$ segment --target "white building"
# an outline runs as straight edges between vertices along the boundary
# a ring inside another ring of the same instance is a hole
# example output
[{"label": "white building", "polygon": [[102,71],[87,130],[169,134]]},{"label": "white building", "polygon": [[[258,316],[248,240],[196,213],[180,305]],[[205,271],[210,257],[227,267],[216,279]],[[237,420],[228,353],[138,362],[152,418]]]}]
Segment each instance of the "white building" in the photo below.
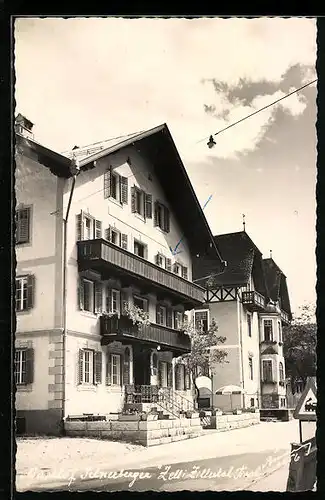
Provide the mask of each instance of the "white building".
[{"label": "white building", "polygon": [[[32,137],[32,124],[21,115],[16,131],[16,260],[16,297],[17,327],[15,345],[15,367],[17,423],[21,431],[58,433],[66,417],[86,414],[101,415],[121,411],[127,395],[139,390],[143,398],[150,399],[154,387],[169,387],[172,392],[191,398],[191,380],[184,367],[175,366],[175,357],[190,351],[190,339],[182,330],[184,312],[200,306],[205,302],[204,289],[192,282],[192,264],[199,254],[216,262],[220,260],[216,245],[172,138],[166,125],[116,141],[107,141],[103,149],[91,152],[78,149],[74,151],[79,164],[38,144]],[[138,328],[130,317],[141,310],[148,313],[149,324]]]},{"label": "white building", "polygon": [[[197,307],[195,313],[195,322],[207,329],[213,319],[217,322],[219,335],[226,337],[226,342],[219,346],[227,352],[227,362],[211,367],[212,391],[200,389],[201,404],[211,406],[213,393],[213,406],[223,409],[229,409],[229,406],[238,407],[281,408],[286,407],[285,368],[283,349],[282,327],[291,321],[291,312],[286,277],[271,258],[263,259],[262,254],[245,231],[215,236],[215,242],[223,259],[227,262],[226,272],[219,274],[219,260],[215,264],[204,257],[196,260],[193,272],[198,283],[207,287],[205,307]],[[216,390],[227,385],[237,385],[244,391],[244,395],[224,396],[215,395]]]}]

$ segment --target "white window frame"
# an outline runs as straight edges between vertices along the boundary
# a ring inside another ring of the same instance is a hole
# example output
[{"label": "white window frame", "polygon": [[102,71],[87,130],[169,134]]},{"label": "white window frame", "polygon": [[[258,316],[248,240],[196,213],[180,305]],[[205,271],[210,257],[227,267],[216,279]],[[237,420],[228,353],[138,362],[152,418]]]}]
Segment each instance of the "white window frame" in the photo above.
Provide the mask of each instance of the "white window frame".
[{"label": "white window frame", "polygon": [[[27,369],[27,349],[21,348],[19,348],[15,350],[14,368],[15,384],[18,385],[23,385],[26,383]],[[16,369],[18,364],[18,370]],[[16,359],[16,355],[17,357],[19,359]]]},{"label": "white window frame", "polygon": [[[264,341],[268,342],[269,341],[274,341],[274,324],[273,319],[263,319],[263,337]],[[270,339],[266,339],[265,330],[265,324],[266,322],[270,322],[272,327],[271,336],[271,338]]]},{"label": "white window frame", "polygon": [[267,380],[264,377],[264,362],[271,362],[271,382],[274,382],[275,380],[274,362],[273,359],[269,358],[267,358],[262,360],[262,380],[265,381]]},{"label": "white window frame", "polygon": [[173,273],[177,275],[177,276],[181,276],[182,269],[182,265],[178,262],[174,262],[173,267],[172,265],[172,269]]},{"label": "white window frame", "polygon": [[208,309],[197,309],[199,310],[194,310],[194,324],[196,328],[196,315],[197,313],[201,313],[206,312],[207,314],[207,331],[209,330],[210,324],[210,310]]},{"label": "white window frame", "polygon": [[111,183],[110,188],[110,198],[118,202],[121,202],[120,197],[120,175],[115,172],[112,171],[111,174],[111,181],[114,177],[116,184],[116,196],[113,196],[112,191],[112,183]]},{"label": "white window frame", "polygon": [[147,299],[136,294],[134,294],[133,297],[133,305],[137,307],[134,301],[134,299],[141,301],[142,301],[145,306],[145,308],[141,308],[146,312],[148,311],[148,299]]},{"label": "white window frame", "polygon": [[[177,330],[181,330],[183,325],[183,313],[180,311],[174,311],[173,317],[174,325],[174,329]],[[180,321],[179,322],[178,317],[180,317]],[[180,322],[180,326],[179,324]]]},{"label": "white window frame", "polygon": [[286,398],[284,397],[280,397],[280,408],[285,408],[286,404]]},{"label": "white window frame", "polygon": [[[81,383],[84,385],[94,385],[94,351],[90,349],[82,349],[82,378]],[[88,370],[86,372],[86,358],[88,358],[87,361]],[[88,381],[86,379],[89,377]],[[85,376],[88,375],[88,377]]]},{"label": "white window frame", "polygon": [[159,262],[157,262],[157,265],[160,267],[165,268],[166,266],[166,258],[163,254],[159,253],[158,254]]},{"label": "white window frame", "polygon": [[[133,253],[137,256],[144,259],[147,259],[147,244],[144,243],[136,239],[134,239],[133,244]],[[143,257],[142,257],[137,253],[135,251],[135,245],[138,245],[143,246],[144,250],[143,255]]]},{"label": "white window frame", "polygon": [[[82,219],[83,231],[84,240],[90,240],[94,239],[95,225],[95,219],[91,216],[87,214],[83,213]],[[88,238],[87,229],[87,220],[89,223],[89,232],[90,234]]]},{"label": "white window frame", "polygon": [[281,343],[283,342],[283,338],[282,325],[280,320],[278,320],[278,328],[279,342]]},{"label": "white window frame", "polygon": [[[121,247],[121,231],[120,231],[114,227],[111,227],[110,230],[110,242],[115,245]],[[113,236],[114,234],[117,239],[117,242],[114,242],[113,240]]]},{"label": "white window frame", "polygon": [[[116,386],[121,386],[121,356],[122,355],[113,353],[109,356],[111,356],[111,364],[110,362],[111,370],[111,385]],[[113,372],[116,367],[116,373]]]},{"label": "white window frame", "polygon": [[162,321],[161,323],[156,323],[163,326],[166,326],[167,320],[167,307],[163,305],[159,304],[158,303],[156,307],[157,309],[159,308],[162,313],[161,315]]},{"label": "white window frame", "polygon": [[[121,310],[121,302],[120,297],[121,299],[120,291],[116,289],[113,289],[109,287],[106,287],[106,298],[105,303],[106,309],[108,313],[119,314],[120,314]],[[115,300],[116,302],[116,308],[115,310],[113,306]],[[108,305],[108,298],[110,294],[110,302]]]},{"label": "white window frame", "polygon": [[[285,374],[284,363],[281,361],[279,361],[279,382],[284,382],[285,380]],[[281,373],[280,366],[282,366],[282,379],[281,377]]]},{"label": "white window frame", "polygon": [[141,189],[136,186],[134,186],[134,195],[135,213],[137,214],[144,218],[145,216],[145,191]]},{"label": "white window frame", "polygon": [[[83,294],[83,310],[86,312],[95,313],[95,282],[85,278],[82,278]],[[86,306],[86,302],[85,298],[86,296],[85,289],[86,291],[85,284],[86,283],[90,285],[90,309],[86,309],[85,304]]]},{"label": "white window frame", "polygon": [[[28,309],[28,276],[22,276],[20,277],[16,277],[15,284],[16,282],[16,292],[15,303],[16,311],[24,311]],[[18,288],[17,286],[17,282],[20,282],[20,287],[19,294],[20,292],[19,303],[19,307],[17,307],[17,292]],[[24,300],[26,304],[24,308]]]}]

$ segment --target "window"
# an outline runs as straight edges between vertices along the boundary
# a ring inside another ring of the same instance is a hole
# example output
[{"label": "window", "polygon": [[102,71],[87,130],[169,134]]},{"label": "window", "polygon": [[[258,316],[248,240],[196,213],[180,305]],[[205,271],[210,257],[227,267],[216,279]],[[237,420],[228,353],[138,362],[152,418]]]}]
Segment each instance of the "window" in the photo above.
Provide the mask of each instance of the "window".
[{"label": "window", "polygon": [[130,383],[130,348],[128,347],[126,347],[124,352],[123,369],[123,384],[125,385],[129,385]]},{"label": "window", "polygon": [[159,377],[159,386],[162,387],[172,387],[172,372],[173,370],[172,363],[166,362],[159,362],[159,371],[158,369]]},{"label": "window", "polygon": [[178,263],[174,263],[173,267],[173,271],[175,275],[176,274],[179,275],[181,270],[181,265]]},{"label": "window", "polygon": [[15,382],[16,386],[21,385],[31,384],[33,381],[34,356],[34,350],[31,348],[19,348],[15,350],[14,365],[14,372]]},{"label": "window", "polygon": [[253,360],[251,356],[249,356],[249,376],[250,380],[253,380]]},{"label": "window", "polygon": [[279,365],[279,380],[280,382],[284,382],[284,367],[282,362],[280,362]]},{"label": "window", "polygon": [[112,165],[106,171],[104,175],[104,198],[111,198],[117,201],[122,204],[128,204],[128,178],[120,175],[113,171]]},{"label": "window", "polygon": [[35,283],[35,279],[33,275],[29,275],[27,276],[17,277],[15,281],[16,289],[16,312],[28,310],[32,308],[34,304]]},{"label": "window", "polygon": [[85,240],[98,239],[102,237],[102,222],[99,220],[97,220],[89,214],[85,214],[82,210],[81,213],[77,215],[77,240],[80,241]]},{"label": "window", "polygon": [[160,228],[161,229],[165,232],[169,232],[170,230],[170,216],[169,209],[165,206],[159,202],[155,201],[154,220],[154,224],[155,226]]},{"label": "window", "polygon": [[148,311],[148,300],[138,296],[133,296],[133,302],[134,306],[135,306],[143,310],[144,311]]},{"label": "window", "polygon": [[89,349],[79,349],[79,384],[84,384],[88,385],[99,384],[102,382],[102,352]]},{"label": "window", "polygon": [[31,215],[31,211],[30,207],[27,207],[16,210],[16,244],[30,243],[30,229]]},{"label": "window", "polygon": [[209,311],[207,310],[204,310],[200,311],[196,311],[194,312],[195,318],[195,328],[203,333],[207,332],[209,328]]},{"label": "window", "polygon": [[181,364],[176,364],[175,367],[175,389],[178,390],[185,390],[185,366]]},{"label": "window", "polygon": [[95,282],[81,277],[79,288],[79,307],[81,310],[93,313],[100,313],[102,310],[102,300],[103,288],[101,282]]},{"label": "window", "polygon": [[266,342],[271,341],[273,341],[273,324],[272,320],[264,320],[264,339]]},{"label": "window", "polygon": [[111,381],[112,385],[121,385],[121,356],[116,354],[112,354],[111,357]]},{"label": "window", "polygon": [[146,245],[135,240],[134,243],[134,254],[137,255],[142,258],[146,258]]},{"label": "window", "polygon": [[252,328],[251,315],[249,314],[247,314],[247,320],[248,336],[251,337],[252,335]]},{"label": "window", "polygon": [[128,246],[128,235],[126,234],[121,233],[119,230],[114,227],[111,226],[105,230],[105,238],[108,242],[109,241],[115,245],[127,250]]},{"label": "window", "polygon": [[279,338],[279,342],[281,343],[283,342],[282,333],[282,326],[280,321],[278,321],[278,326]]},{"label": "window", "polygon": [[156,323],[160,325],[166,325],[166,307],[159,305],[157,305],[156,310]]},{"label": "window", "polygon": [[174,317],[174,328],[178,330],[182,330],[184,321],[183,314],[182,312],[176,311],[175,310]]},{"label": "window", "polygon": [[131,209],[132,212],[141,215],[145,219],[152,219],[152,195],[147,193],[133,185],[131,193],[131,200],[132,204]]},{"label": "window", "polygon": [[171,260],[170,258],[166,258],[163,254],[158,253],[156,256],[155,263],[160,267],[164,268],[168,271],[170,272],[171,270]]},{"label": "window", "polygon": [[263,381],[266,382],[273,382],[273,375],[272,364],[272,360],[264,360],[262,361],[262,365]]},{"label": "window", "polygon": [[254,398],[250,398],[250,407],[253,408],[254,408],[255,404],[255,402]]},{"label": "window", "polygon": [[280,404],[283,409],[286,405],[286,399],[284,398],[280,398]]},{"label": "window", "polygon": [[182,265],[181,268],[181,272],[182,278],[187,279],[188,279],[188,271],[187,267]]},{"label": "window", "polygon": [[106,311],[110,313],[114,313],[119,314],[120,312],[120,293],[118,290],[107,288],[106,291]]}]

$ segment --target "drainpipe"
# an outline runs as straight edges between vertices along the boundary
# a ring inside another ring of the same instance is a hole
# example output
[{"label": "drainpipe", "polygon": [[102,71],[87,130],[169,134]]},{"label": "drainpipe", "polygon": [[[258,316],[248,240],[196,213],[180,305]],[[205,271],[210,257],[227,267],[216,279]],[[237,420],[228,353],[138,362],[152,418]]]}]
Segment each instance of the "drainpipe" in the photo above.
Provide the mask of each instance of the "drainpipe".
[{"label": "drainpipe", "polygon": [[74,169],[74,174],[72,180],[72,184],[68,202],[66,214],[63,220],[63,292],[62,296],[63,316],[63,358],[62,397],[62,431],[64,434],[64,422],[66,415],[66,349],[67,327],[67,235],[68,221],[70,210],[72,200],[76,182],[76,178],[79,173],[79,166],[74,159],[72,160]]},{"label": "drainpipe", "polygon": [[[241,368],[242,388],[244,391],[244,370],[243,351],[242,332],[242,304],[240,300],[240,297],[237,298],[238,302],[237,302],[239,309],[239,328],[240,344],[240,348]],[[243,393],[243,408],[245,408],[245,396]]]}]

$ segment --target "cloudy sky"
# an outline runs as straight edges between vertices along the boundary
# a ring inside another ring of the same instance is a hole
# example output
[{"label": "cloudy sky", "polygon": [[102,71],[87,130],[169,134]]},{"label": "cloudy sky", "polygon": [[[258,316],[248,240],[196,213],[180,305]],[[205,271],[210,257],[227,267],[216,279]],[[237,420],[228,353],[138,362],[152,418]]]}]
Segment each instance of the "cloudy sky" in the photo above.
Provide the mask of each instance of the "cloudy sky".
[{"label": "cloudy sky", "polygon": [[272,248],[274,259],[287,275],[293,311],[306,302],[315,302],[315,265],[316,86],[311,86],[215,137],[217,144],[213,149],[207,148],[206,143],[209,136],[310,81],[315,79],[316,39],[316,22],[311,19],[129,19],[36,19],[17,19],[15,29],[16,110],[34,122],[35,140],[61,153],[76,144],[80,146],[153,127],[167,122],[202,206],[211,194],[205,213],[214,234],[242,230],[242,214],[246,214],[246,229],[266,258]]}]

